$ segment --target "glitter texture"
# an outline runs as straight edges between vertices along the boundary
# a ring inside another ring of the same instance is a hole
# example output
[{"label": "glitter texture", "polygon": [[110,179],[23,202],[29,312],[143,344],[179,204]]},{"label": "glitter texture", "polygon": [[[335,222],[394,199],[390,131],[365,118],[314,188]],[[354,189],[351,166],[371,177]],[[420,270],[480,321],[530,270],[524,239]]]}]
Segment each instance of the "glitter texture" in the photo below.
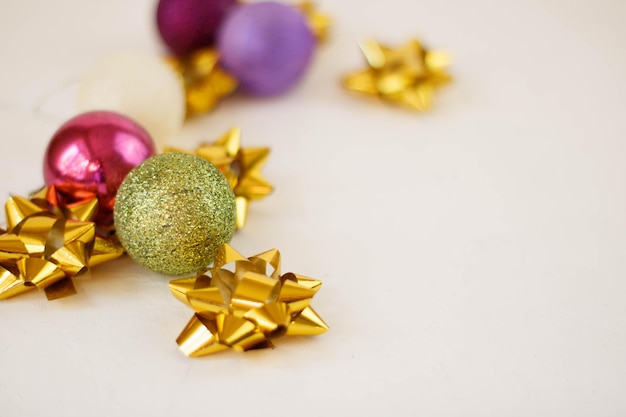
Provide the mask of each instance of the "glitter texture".
[{"label": "glitter texture", "polygon": [[120,241],[130,256],[140,264],[154,271],[170,275],[179,275],[195,272],[211,263],[218,248],[223,244],[229,242],[235,230],[236,220],[235,197],[226,179],[213,164],[193,155],[178,153],[166,153],[149,158],[129,173],[119,189],[114,208],[115,225]]}]

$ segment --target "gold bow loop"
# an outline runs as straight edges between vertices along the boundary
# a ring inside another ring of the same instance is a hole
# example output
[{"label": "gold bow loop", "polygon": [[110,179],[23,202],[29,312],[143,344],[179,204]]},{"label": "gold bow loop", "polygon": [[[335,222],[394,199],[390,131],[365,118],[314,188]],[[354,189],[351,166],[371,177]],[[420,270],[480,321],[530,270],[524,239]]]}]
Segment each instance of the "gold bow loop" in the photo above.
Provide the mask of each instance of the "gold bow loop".
[{"label": "gold bow loop", "polygon": [[315,3],[311,1],[304,1],[296,5],[296,6],[304,15],[309,26],[315,37],[318,42],[325,42],[328,38],[330,29],[332,22],[331,18],[327,15],[319,12]]},{"label": "gold bow loop", "polygon": [[95,223],[91,221],[97,212],[98,206],[97,199],[91,199],[65,206],[60,206],[53,204],[54,189],[50,186],[35,194],[29,199],[17,196],[10,198],[5,205],[7,224],[7,230],[0,235],[0,299],[6,299],[34,288],[43,289],[49,301],[76,293],[72,278],[85,273],[90,267],[118,257],[124,252],[120,245],[97,235]]},{"label": "gold bow loop", "polygon": [[210,275],[202,273],[194,277],[177,279],[170,282],[170,289],[174,296],[192,308],[196,313],[177,339],[180,348],[187,356],[202,356],[231,348],[240,351],[272,347],[272,340],[285,335],[317,335],[326,332],[329,328],[310,305],[312,298],[322,285],[320,281],[292,273],[280,274],[280,252],[274,249],[246,258],[226,243],[218,250]]}]

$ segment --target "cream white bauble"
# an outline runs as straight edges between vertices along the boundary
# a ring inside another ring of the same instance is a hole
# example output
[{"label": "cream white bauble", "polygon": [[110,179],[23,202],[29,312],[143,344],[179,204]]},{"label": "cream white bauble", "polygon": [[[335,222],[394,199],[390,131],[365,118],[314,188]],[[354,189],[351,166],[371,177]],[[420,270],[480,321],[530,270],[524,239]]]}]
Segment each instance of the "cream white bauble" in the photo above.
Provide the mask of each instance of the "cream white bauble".
[{"label": "cream white bauble", "polygon": [[154,55],[134,52],[119,52],[106,57],[93,67],[80,82],[77,101],[78,111],[105,110],[114,111],[130,117],[146,129],[160,149],[174,138],[182,126],[185,116],[185,97],[183,85],[177,74],[159,57]]}]

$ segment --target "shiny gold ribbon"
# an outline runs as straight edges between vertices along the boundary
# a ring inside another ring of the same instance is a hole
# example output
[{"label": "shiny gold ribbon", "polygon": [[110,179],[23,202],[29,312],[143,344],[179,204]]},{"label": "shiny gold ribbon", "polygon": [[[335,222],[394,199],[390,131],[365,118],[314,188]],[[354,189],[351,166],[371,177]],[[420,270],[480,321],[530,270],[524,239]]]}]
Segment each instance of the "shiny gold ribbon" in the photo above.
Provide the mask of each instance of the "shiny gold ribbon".
[{"label": "shiny gold ribbon", "polygon": [[449,83],[452,79],[446,68],[450,65],[450,57],[445,52],[428,50],[417,40],[413,39],[403,46],[395,49],[382,45],[375,41],[369,41],[361,44],[361,48],[367,62],[368,68],[348,75],[344,78],[343,83],[346,88],[356,92],[379,97],[389,102],[401,105],[416,111],[425,111],[431,107],[435,90],[441,86]]},{"label": "shiny gold ribbon", "polygon": [[310,28],[318,42],[325,42],[328,38],[328,34],[332,23],[331,18],[327,15],[319,12],[314,2],[310,1],[303,1],[295,6],[300,9],[304,15]]},{"label": "shiny gold ribbon", "polygon": [[238,83],[236,79],[225,71],[219,64],[219,57],[215,48],[204,48],[196,51],[188,56],[182,57],[171,56],[166,58],[166,62],[178,73],[182,82],[186,99],[186,113],[188,117],[213,110],[222,98],[231,94],[237,89]]},{"label": "shiny gold ribbon", "polygon": [[218,250],[210,274],[202,273],[197,276],[172,280],[169,287],[175,297],[192,308],[196,313],[176,340],[182,352],[192,357],[210,354],[231,348],[240,351],[272,347],[272,340],[285,335],[317,335],[327,331],[328,327],[310,305],[312,298],[322,285],[320,281],[292,273],[280,274],[280,252],[274,249],[246,258],[226,243]]},{"label": "shiny gold ribbon", "polygon": [[67,206],[54,205],[50,196],[54,195],[54,189],[46,188],[27,199],[22,197],[11,197],[5,205],[7,225],[7,230],[0,235],[0,299],[6,299],[34,288],[43,289],[49,301],[76,293],[72,278],[82,274],[91,267],[123,255],[123,248],[115,242],[96,235],[95,223],[91,221],[97,212],[98,206],[97,199],[93,198]]}]

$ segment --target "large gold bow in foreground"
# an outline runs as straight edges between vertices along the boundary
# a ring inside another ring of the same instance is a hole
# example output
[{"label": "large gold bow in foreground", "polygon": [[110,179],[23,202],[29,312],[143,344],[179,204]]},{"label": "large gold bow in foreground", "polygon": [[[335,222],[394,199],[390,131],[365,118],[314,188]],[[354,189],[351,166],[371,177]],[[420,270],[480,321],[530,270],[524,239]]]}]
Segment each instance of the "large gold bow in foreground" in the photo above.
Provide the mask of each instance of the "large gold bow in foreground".
[{"label": "large gold bow in foreground", "polygon": [[418,40],[413,39],[401,48],[395,49],[382,45],[375,41],[371,41],[360,44],[368,65],[368,69],[350,74],[343,81],[345,87],[356,92],[377,96],[387,101],[404,106],[417,111],[423,111],[430,108],[435,89],[451,81],[451,77],[447,71],[450,59],[446,53],[439,51],[430,51],[424,48]]},{"label": "large gold bow in foreground", "polygon": [[[268,157],[270,151],[268,147],[250,148],[241,148],[241,132],[239,128],[233,128],[213,143],[206,143],[199,146],[194,154],[214,164],[226,177],[235,195],[236,205],[236,223],[238,229],[243,228],[247,217],[249,201],[263,198],[272,192],[273,188],[260,172]],[[165,148],[164,152],[178,152],[189,153],[188,151],[172,148]]]},{"label": "large gold bow in foreground", "polygon": [[170,290],[176,298],[193,308],[196,313],[177,339],[180,348],[187,356],[200,356],[218,352],[230,348],[240,351],[260,348],[273,347],[271,340],[286,335],[318,335],[328,330],[328,326],[310,306],[311,299],[322,285],[320,281],[292,273],[280,274],[280,252],[275,249],[247,258],[225,243],[218,251],[210,275],[205,274],[170,281]]},{"label": "large gold bow in foreground", "polygon": [[60,298],[76,293],[72,278],[86,272],[89,267],[117,258],[123,253],[123,248],[118,244],[96,235],[95,223],[91,221],[97,212],[98,204],[95,198],[66,206],[53,205],[55,190],[46,188],[29,199],[18,197],[11,197],[5,205],[7,224],[7,231],[0,234],[0,299],[5,299],[34,288],[44,289],[48,300]]}]

